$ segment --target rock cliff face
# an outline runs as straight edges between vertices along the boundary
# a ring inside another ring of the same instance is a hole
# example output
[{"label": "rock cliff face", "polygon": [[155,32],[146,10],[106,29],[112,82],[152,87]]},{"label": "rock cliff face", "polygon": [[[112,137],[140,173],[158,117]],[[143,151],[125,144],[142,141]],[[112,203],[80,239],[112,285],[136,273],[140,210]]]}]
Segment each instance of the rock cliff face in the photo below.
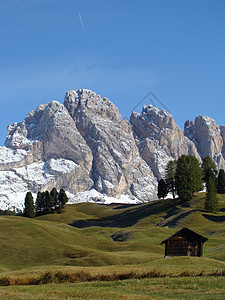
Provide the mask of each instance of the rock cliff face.
[{"label": "rock cliff face", "polygon": [[225,125],[221,125],[220,128],[220,130],[223,141],[222,153],[225,160]]},{"label": "rock cliff face", "polygon": [[100,192],[105,193],[110,196],[116,196],[125,192],[133,195],[139,199],[146,200],[156,196],[155,192],[156,180],[149,167],[141,158],[133,136],[132,127],[130,123],[122,119],[116,106],[106,98],[102,98],[89,90],[79,90],[77,91],[69,91],[66,95],[64,105],[68,110],[76,125],[78,130],[93,153],[92,175],[95,189]]},{"label": "rock cliff face", "polygon": [[[55,175],[50,163],[51,159],[62,159],[73,162],[73,171],[74,181],[78,181],[81,183],[76,186],[73,184],[72,191],[76,193],[81,190],[90,188],[93,183],[89,177],[92,166],[92,152],[78,131],[74,123],[67,110],[63,105],[56,101],[53,101],[44,105],[40,105],[35,112],[31,111],[22,123],[10,125],[8,128],[7,137],[5,144],[7,151],[14,149],[16,154],[20,148],[20,154],[22,151],[21,160],[13,161],[3,161],[0,165],[0,169],[6,170],[13,167],[26,167],[32,163],[41,161],[46,162],[45,166],[51,175]],[[60,183],[64,186],[68,186],[70,181],[66,180],[66,175],[63,181],[60,177]],[[45,188],[45,184],[37,187],[41,189]],[[32,185],[31,190],[37,191]],[[53,179],[52,184],[53,185],[57,184]]]},{"label": "rock cliff face", "polygon": [[5,143],[5,147],[13,149],[24,149],[30,154],[30,163],[41,160],[47,161],[53,157],[56,158],[65,158],[73,161],[89,173],[92,166],[92,153],[82,137],[79,133],[73,120],[70,116],[67,110],[63,105],[56,101],[53,101],[44,105],[40,105],[35,111],[30,112],[22,123],[10,125],[7,131],[7,137]]},{"label": "rock cliff face", "polygon": [[184,130],[184,134],[191,140],[195,143],[197,149],[201,157],[203,158],[208,155],[213,159],[216,164],[218,168],[225,168],[224,151],[224,126],[219,127],[213,119],[209,117],[205,116],[199,116],[195,118],[195,122],[189,120],[185,122]]},{"label": "rock cliff face", "polygon": [[51,189],[55,186],[59,188],[63,187],[70,190],[74,194],[81,191],[90,189],[93,184],[90,174],[92,167],[92,152],[82,137],[79,133],[73,120],[64,106],[55,100],[51,102],[40,106],[36,110],[29,113],[22,123],[18,123],[8,126],[7,137],[5,143],[5,147],[0,148],[1,159],[0,160],[0,176],[0,207],[4,208],[17,206],[21,207],[23,203],[17,204],[16,198],[21,197],[20,194],[30,190],[34,192],[41,190]]},{"label": "rock cliff face", "polygon": [[66,93],[64,104],[54,101],[39,106],[36,110],[29,113],[23,122],[13,124],[8,126],[7,136],[4,147],[0,147],[0,209],[15,208],[22,209],[25,193],[29,190],[35,193],[40,190],[52,189],[53,187],[66,189],[71,198],[88,199],[87,191],[91,190],[90,194],[102,200],[102,195],[115,198],[107,198],[108,203],[119,197],[123,199],[128,198],[130,202],[156,199],[157,187],[157,180],[163,177],[165,166],[169,160],[176,159],[183,154],[195,155],[200,161],[205,155],[210,155],[220,167],[224,165],[225,143],[225,126],[218,127],[213,119],[202,116],[196,118],[195,122],[189,121],[185,122],[185,134],[179,128],[170,114],[164,110],[160,110],[152,106],[144,106],[141,114],[132,112],[130,122],[123,120],[116,106],[106,98],[102,98],[90,90],[73,90]]},{"label": "rock cliff face", "polygon": [[134,112],[133,111],[130,120],[131,124],[132,124],[138,146],[142,157],[152,169],[158,180],[161,179],[164,174],[165,167],[168,161],[171,160],[176,159],[183,154],[190,155],[195,155],[200,161],[201,159],[193,142],[189,140],[175,122],[171,114],[164,110],[159,110],[158,108],[151,106],[144,106],[141,114]]}]

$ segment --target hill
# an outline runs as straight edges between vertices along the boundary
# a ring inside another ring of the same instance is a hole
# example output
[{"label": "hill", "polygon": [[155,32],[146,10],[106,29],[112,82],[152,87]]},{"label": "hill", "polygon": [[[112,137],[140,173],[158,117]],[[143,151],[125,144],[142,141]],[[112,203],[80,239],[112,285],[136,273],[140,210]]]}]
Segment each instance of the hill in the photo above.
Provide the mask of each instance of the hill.
[{"label": "hill", "polygon": [[[89,267],[105,267],[109,266],[134,267],[159,267],[166,270],[176,268],[181,271],[185,269],[194,270],[198,264],[199,269],[208,269],[223,268],[225,260],[225,195],[219,195],[220,212],[216,215],[206,213],[203,209],[204,193],[194,194],[193,199],[187,204],[177,200],[160,200],[145,204],[128,206],[120,205],[102,205],[86,203],[67,205],[62,214],[53,214],[38,217],[34,220],[15,216],[0,216],[0,236],[1,240],[0,257],[0,272],[7,272],[27,268],[49,268],[46,266]],[[160,245],[161,241],[172,234],[184,225],[210,239],[204,246],[204,257],[197,259],[194,267],[187,265],[187,261],[194,258],[186,258],[187,260],[176,258],[169,260],[164,260],[164,246]]]}]

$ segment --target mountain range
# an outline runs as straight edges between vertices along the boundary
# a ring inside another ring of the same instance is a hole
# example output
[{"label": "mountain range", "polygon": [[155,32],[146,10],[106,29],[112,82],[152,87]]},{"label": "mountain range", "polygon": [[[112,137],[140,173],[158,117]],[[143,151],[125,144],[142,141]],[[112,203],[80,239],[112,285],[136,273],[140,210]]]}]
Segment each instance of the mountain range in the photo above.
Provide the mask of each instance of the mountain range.
[{"label": "mountain range", "polygon": [[205,116],[198,116],[194,121],[186,120],[183,132],[175,122],[171,114],[164,109],[160,110],[152,105],[144,106],[141,113],[132,112],[130,121],[124,120],[115,105],[106,98],[102,98],[91,90],[81,89],[68,91],[63,104],[55,101],[40,105],[35,111],[31,111],[21,123],[15,123],[8,126],[6,139],[4,147],[0,147],[0,209],[13,209],[22,210],[24,203],[24,198],[27,191],[35,193],[39,191],[50,190],[54,187],[63,188],[67,191],[71,203],[91,200],[104,203],[115,202],[124,202],[135,203],[157,199],[157,181],[164,176],[165,166],[169,160],[177,159],[180,155],[185,154],[195,155],[201,161],[207,154],[213,159],[218,169],[225,168],[225,125],[218,126],[212,118]]}]

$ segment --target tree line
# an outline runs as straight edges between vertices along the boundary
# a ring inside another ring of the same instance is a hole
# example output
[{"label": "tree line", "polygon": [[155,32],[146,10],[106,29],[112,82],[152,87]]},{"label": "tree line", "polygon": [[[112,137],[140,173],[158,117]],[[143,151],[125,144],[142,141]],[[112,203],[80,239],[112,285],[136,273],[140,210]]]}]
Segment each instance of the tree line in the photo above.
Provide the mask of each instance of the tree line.
[{"label": "tree line", "polygon": [[24,206],[25,206],[23,215],[26,217],[33,218],[36,216],[53,213],[54,212],[61,213],[65,205],[68,201],[68,198],[65,191],[61,188],[59,193],[55,187],[50,191],[50,193],[47,191],[42,192],[38,191],[35,203],[34,205],[34,200],[31,192],[27,192],[25,197]]},{"label": "tree line", "polygon": [[164,198],[169,194],[167,193],[172,193],[174,199],[177,194],[179,198],[186,201],[191,199],[193,197],[193,193],[203,190],[203,184],[205,183],[206,190],[205,209],[210,212],[218,212],[218,199],[215,193],[225,193],[225,173],[223,169],[220,169],[218,173],[216,166],[210,157],[206,156],[203,160],[201,165],[198,160],[195,156],[189,155],[183,155],[177,159],[179,160],[172,160],[167,163],[165,170],[165,178],[160,180],[158,183],[158,199]]}]

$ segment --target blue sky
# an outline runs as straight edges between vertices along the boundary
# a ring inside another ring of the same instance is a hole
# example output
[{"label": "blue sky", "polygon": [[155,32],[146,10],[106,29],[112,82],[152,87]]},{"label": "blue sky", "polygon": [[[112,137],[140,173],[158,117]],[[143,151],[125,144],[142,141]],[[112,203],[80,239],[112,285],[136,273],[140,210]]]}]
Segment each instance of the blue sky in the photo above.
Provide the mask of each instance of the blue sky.
[{"label": "blue sky", "polygon": [[[55,100],[63,102],[66,91],[73,89],[86,88],[90,89],[114,102],[123,116],[129,118],[132,108],[150,91],[156,94],[170,110],[179,126],[183,129],[184,122],[188,119],[194,120],[196,116],[203,114],[214,118],[219,125],[225,124],[225,0],[219,0],[98,0],[0,0],[0,71],[0,146],[4,143],[7,125],[16,122],[21,122],[31,109],[36,109],[39,104]],[[151,104],[151,100],[147,98],[143,104]],[[135,110],[141,112],[141,106]],[[156,106],[162,107],[155,101]]]}]

